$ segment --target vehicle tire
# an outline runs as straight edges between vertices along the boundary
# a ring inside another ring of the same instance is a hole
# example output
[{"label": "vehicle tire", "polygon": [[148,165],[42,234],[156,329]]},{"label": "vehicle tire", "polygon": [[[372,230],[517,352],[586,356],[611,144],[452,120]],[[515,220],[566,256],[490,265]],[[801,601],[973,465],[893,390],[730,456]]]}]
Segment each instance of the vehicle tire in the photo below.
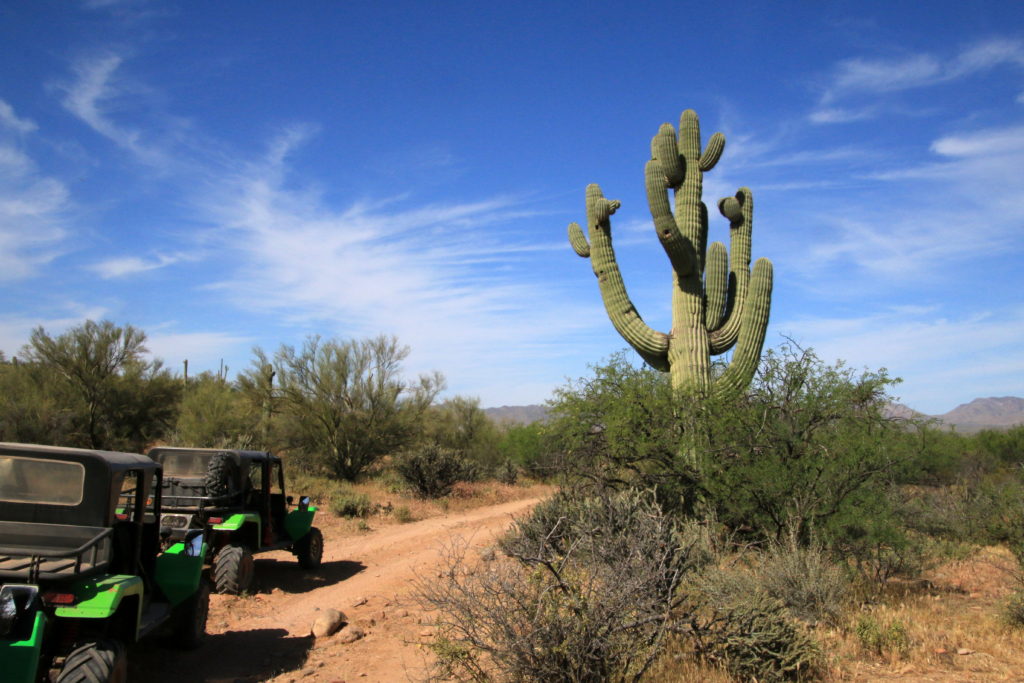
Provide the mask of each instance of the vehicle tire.
[{"label": "vehicle tire", "polygon": [[116,640],[101,640],[82,644],[75,648],[66,658],[62,669],[57,678],[57,683],[127,683],[127,663],[124,644]]},{"label": "vehicle tire", "polygon": [[321,531],[315,527],[311,527],[308,533],[293,545],[300,566],[304,569],[317,569],[321,564],[324,545],[323,537]]},{"label": "vehicle tire", "polygon": [[237,478],[237,465],[230,455],[219,453],[211,457],[207,470],[204,481],[207,496],[214,498],[228,496],[236,490],[235,482]]},{"label": "vehicle tire", "polygon": [[206,635],[206,626],[209,610],[210,585],[206,577],[201,577],[198,588],[193,595],[176,607],[171,637],[173,646],[183,649],[195,649],[201,645]]},{"label": "vehicle tire", "polygon": [[254,561],[251,551],[243,545],[226,545],[218,552],[213,562],[212,573],[215,588],[218,593],[233,594],[239,594],[248,590],[251,586],[254,575]]}]

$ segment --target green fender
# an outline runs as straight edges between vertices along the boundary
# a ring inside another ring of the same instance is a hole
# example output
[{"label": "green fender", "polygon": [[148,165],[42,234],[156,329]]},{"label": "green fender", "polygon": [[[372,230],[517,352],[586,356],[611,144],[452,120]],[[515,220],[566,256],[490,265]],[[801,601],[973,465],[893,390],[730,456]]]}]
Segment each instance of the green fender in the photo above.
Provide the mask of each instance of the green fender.
[{"label": "green fender", "polygon": [[197,556],[186,552],[186,544],[178,542],[172,545],[166,551],[156,558],[155,581],[172,606],[176,606],[183,602],[195,593],[201,580],[204,563],[207,551],[207,545],[204,541]]},{"label": "green fender", "polygon": [[257,525],[258,533],[262,533],[260,516],[257,513],[247,512],[233,514],[226,518],[221,523],[212,525],[211,528],[218,531],[236,531],[240,529],[247,523],[254,523]]},{"label": "green fender", "polygon": [[42,646],[43,636],[47,621],[45,613],[41,610],[37,610],[34,615],[31,633],[25,640],[17,641],[0,639],[0,669],[3,673],[3,680],[15,683],[33,683],[37,680],[37,673]]},{"label": "green fender", "polygon": [[125,596],[139,596],[136,624],[141,615],[144,590],[142,577],[129,575],[105,575],[92,579],[86,579],[78,582],[71,588],[75,596],[75,604],[71,605],[57,606],[54,611],[57,617],[66,618],[87,618],[104,619],[114,615]]},{"label": "green fender", "polygon": [[315,506],[310,506],[305,509],[296,509],[291,511],[286,515],[284,524],[286,532],[293,541],[299,540],[309,532],[317,509]]}]

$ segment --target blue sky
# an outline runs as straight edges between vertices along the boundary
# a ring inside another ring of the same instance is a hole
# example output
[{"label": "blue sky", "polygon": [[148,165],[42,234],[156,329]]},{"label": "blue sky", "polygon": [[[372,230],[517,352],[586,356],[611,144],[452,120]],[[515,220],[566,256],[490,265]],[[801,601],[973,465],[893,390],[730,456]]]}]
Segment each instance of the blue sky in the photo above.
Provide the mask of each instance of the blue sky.
[{"label": "blue sky", "polygon": [[[753,254],[776,264],[769,346],[790,337],[827,359],[889,371],[905,380],[895,393],[917,410],[938,414],[979,396],[1024,395],[1024,2],[646,2],[642,3],[316,2],[38,1],[0,4],[0,350],[14,355],[37,324],[54,333],[93,317],[144,328],[151,351],[173,368],[216,369],[222,357],[233,373],[248,365],[252,348],[301,343],[306,334],[351,337],[391,333],[412,348],[407,371],[443,371],[451,392],[480,397],[484,406],[542,402],[558,386],[625,345],[606,318],[589,263],[572,253],[565,225],[584,218],[584,186],[593,181],[624,204],[612,222],[618,256],[630,294],[648,324],[669,330],[670,269],[650,224],[642,181],[651,135],[687,107],[699,112],[705,138],[720,130],[727,138],[722,162],[704,178],[707,204],[749,185],[755,196]],[[727,224],[712,210],[712,239],[725,239]]]}]

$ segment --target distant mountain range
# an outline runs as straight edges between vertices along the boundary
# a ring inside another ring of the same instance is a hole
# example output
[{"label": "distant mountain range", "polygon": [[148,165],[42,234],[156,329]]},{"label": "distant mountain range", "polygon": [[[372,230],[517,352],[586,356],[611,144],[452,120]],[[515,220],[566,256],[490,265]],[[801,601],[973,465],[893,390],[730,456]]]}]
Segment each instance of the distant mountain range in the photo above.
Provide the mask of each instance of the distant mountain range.
[{"label": "distant mountain range", "polygon": [[969,403],[963,404],[944,414],[931,416],[950,426],[955,426],[959,432],[972,432],[992,428],[1003,429],[1018,425],[1024,424],[1024,399],[1017,397],[991,397],[975,399]]},{"label": "distant mountain range", "polygon": [[495,422],[509,424],[513,423],[528,424],[538,421],[546,421],[548,412],[546,407],[542,405],[527,405],[525,406],[504,406],[484,409],[485,414]]},{"label": "distant mountain range", "polygon": [[[894,404],[889,411],[892,417],[932,417],[962,433],[970,433],[985,429],[1002,429],[1024,424],[1024,399],[1016,397],[991,397],[975,399],[968,403],[960,405],[948,412],[940,415],[923,415],[902,404]],[[525,406],[504,406],[485,409],[485,413],[495,422],[527,424],[547,419],[547,407],[540,405],[527,405]]]}]

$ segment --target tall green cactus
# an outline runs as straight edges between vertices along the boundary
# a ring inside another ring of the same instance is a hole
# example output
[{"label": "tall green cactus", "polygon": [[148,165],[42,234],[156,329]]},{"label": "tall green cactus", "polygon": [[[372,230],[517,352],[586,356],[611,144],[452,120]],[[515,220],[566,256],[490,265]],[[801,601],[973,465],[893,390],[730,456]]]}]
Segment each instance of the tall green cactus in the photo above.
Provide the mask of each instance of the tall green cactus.
[{"label": "tall green cactus", "polygon": [[[646,190],[654,227],[673,268],[672,305],[672,331],[667,335],[645,325],[627,294],[612,246],[610,218],[621,202],[605,199],[598,184],[590,184],[585,192],[589,242],[577,222],[569,225],[569,242],[580,257],[590,257],[607,313],[615,328],[650,366],[670,373],[672,385],[677,392],[700,395],[740,392],[749,385],[758,364],[768,322],[773,274],[771,262],[763,258],[757,260],[751,277],[750,267],[753,200],[750,190],[744,187],[718,203],[719,210],[730,222],[731,257],[722,242],[715,242],[707,249],[708,217],[702,198],[703,173],[711,170],[719,160],[726,141],[721,133],[714,133],[702,153],[698,116],[690,109],[681,114],[678,140],[672,124],[663,124],[651,142],[651,159],[645,167]],[[724,372],[713,378],[710,359],[735,347],[731,361]],[[675,211],[673,216],[667,192],[670,187],[674,191]]]}]

